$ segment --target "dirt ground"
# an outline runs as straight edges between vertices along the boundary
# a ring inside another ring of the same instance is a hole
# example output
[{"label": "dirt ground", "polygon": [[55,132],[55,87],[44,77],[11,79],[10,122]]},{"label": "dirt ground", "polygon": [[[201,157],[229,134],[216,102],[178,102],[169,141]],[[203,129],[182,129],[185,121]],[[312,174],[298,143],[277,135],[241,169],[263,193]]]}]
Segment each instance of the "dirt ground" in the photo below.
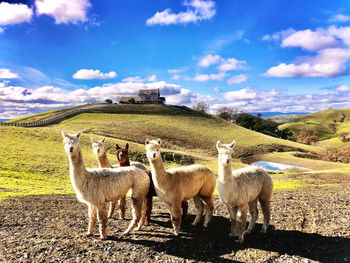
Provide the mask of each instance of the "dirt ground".
[{"label": "dirt ground", "polygon": [[335,187],[315,187],[296,190],[276,191],[273,196],[271,225],[267,234],[260,234],[262,218],[260,213],[258,224],[254,232],[247,235],[244,243],[240,245],[228,236],[230,228],[228,213],[217,197],[215,199],[215,215],[206,230],[202,225],[194,227],[190,224],[194,218],[194,204],[190,201],[190,214],[184,219],[180,236],[176,237],[172,235],[169,217],[162,202],[154,201],[152,225],[127,236],[120,235],[127,226],[131,217],[129,200],[126,220],[119,220],[117,212],[108,223],[108,240],[100,241],[97,234],[93,237],[85,237],[87,226],[87,209],[84,204],[79,203],[74,195],[47,195],[10,198],[0,202],[0,262],[198,262],[350,262],[350,182],[345,182]]}]

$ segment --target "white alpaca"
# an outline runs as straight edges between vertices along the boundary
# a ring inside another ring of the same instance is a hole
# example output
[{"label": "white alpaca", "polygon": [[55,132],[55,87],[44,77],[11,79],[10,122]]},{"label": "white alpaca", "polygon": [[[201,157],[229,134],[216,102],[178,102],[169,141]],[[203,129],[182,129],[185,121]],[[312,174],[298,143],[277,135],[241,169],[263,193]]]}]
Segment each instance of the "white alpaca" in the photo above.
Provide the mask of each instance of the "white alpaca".
[{"label": "white alpaca", "polygon": [[230,144],[222,144],[218,141],[216,146],[218,151],[218,190],[220,199],[228,208],[230,214],[231,224],[231,231],[230,236],[238,236],[238,242],[242,243],[244,240],[244,236],[248,206],[251,216],[251,220],[246,232],[250,233],[253,229],[258,216],[257,201],[259,201],[261,205],[264,218],[264,222],[261,232],[266,233],[270,218],[270,201],[272,197],[273,185],[272,179],[263,169],[253,166],[232,171],[232,167],[231,164],[233,149],[235,145],[235,140]]},{"label": "white alpaca", "polygon": [[87,169],[85,166],[79,143],[80,132],[74,135],[70,135],[63,131],[61,132],[64,139],[64,146],[70,162],[70,177],[72,185],[76,192],[77,197],[79,201],[88,205],[89,211],[89,225],[87,235],[92,235],[96,221],[96,216],[98,217],[100,234],[100,239],[107,239],[106,231],[107,217],[107,211],[105,203],[118,200],[126,194],[131,187],[132,191],[131,197],[133,205],[133,218],[128,228],[123,234],[127,234],[138,225],[137,229],[142,228],[144,212],[142,214],[142,206],[150,184],[149,178],[145,172],[136,167],[106,168]]},{"label": "white alpaca", "polygon": [[[114,164],[112,165],[109,160],[105,151],[105,137],[101,140],[94,140],[91,136],[92,149],[95,156],[98,161],[100,169],[101,168],[117,168],[121,166],[118,164]],[[120,214],[120,218],[125,220],[126,202],[126,196],[123,196],[119,201]],[[115,209],[116,204],[117,200],[111,202],[110,207],[108,213],[108,218],[111,218]],[[142,164],[138,162],[131,162],[131,166],[134,166],[143,170],[147,170],[147,168]]]},{"label": "white alpaca", "polygon": [[[197,212],[193,225],[197,225],[200,220],[205,208],[205,216],[204,227],[208,227],[207,226],[212,217],[214,208],[213,199],[213,193],[215,188],[216,180],[214,173],[208,168],[202,165],[193,165],[179,168],[165,169],[160,152],[160,139],[157,141],[151,140],[153,141],[146,140],[146,144],[147,156],[151,167],[153,183],[157,194],[160,200],[166,204],[170,212],[175,236],[178,235],[181,224],[181,205],[183,201],[193,198]],[[202,201],[202,199],[205,203],[205,206]]]}]

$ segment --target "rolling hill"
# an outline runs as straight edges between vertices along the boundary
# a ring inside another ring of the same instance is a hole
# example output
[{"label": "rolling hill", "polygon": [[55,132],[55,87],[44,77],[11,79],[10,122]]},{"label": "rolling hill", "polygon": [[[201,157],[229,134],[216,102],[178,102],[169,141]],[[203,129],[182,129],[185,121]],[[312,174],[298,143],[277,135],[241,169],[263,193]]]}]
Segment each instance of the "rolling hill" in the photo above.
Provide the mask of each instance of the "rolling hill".
[{"label": "rolling hill", "polygon": [[[85,162],[87,167],[98,167],[97,163],[91,149],[90,136],[99,139],[106,135],[106,148],[108,156],[112,163],[116,163],[115,151],[114,147],[115,143],[122,145],[129,141],[130,145],[131,159],[142,161],[148,164],[145,154],[144,144],[145,138],[162,138],[163,157],[167,156],[167,167],[177,165],[183,157],[187,157],[194,162],[204,164],[217,172],[217,154],[215,145],[217,140],[227,143],[237,140],[236,157],[248,152],[251,156],[274,151],[313,152],[322,151],[321,147],[309,146],[272,137],[249,130],[213,116],[196,113],[186,108],[157,105],[138,105],[138,108],[134,108],[132,113],[125,113],[132,105],[122,108],[111,105],[101,107],[94,105],[93,112],[81,113],[56,124],[43,127],[30,128],[6,126],[0,126],[0,144],[2,149],[0,153],[0,198],[11,195],[19,195],[57,193],[73,193],[68,174],[68,160],[62,144],[61,130],[65,130],[69,133],[74,133],[82,129],[81,145]],[[234,169],[246,166],[237,158],[233,164]],[[329,169],[335,167],[334,163],[324,162],[322,169]],[[26,118],[27,123],[30,119],[34,120],[39,117],[35,115]],[[53,112],[39,114],[48,118]],[[24,118],[12,121],[23,121]],[[274,157],[278,160],[278,154]],[[348,167],[344,165],[340,168]],[[285,163],[288,159],[284,158]],[[300,158],[299,162],[304,159]]]},{"label": "rolling hill", "polygon": [[[342,132],[350,132],[350,109],[330,109],[321,111],[311,114],[304,115],[284,124],[280,125],[278,128],[282,130],[287,128],[291,130],[296,138],[302,129],[306,127],[310,128],[317,129],[319,133],[319,140],[326,140],[330,139],[335,138]],[[321,144],[326,146],[326,143]],[[334,142],[331,143],[334,144]]]}]

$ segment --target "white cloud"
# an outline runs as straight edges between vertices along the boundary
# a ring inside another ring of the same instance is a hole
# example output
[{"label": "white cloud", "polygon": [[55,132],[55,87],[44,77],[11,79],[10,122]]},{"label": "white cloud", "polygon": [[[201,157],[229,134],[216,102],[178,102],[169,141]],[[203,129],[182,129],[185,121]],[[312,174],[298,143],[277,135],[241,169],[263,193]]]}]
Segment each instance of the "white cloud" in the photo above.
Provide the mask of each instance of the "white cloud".
[{"label": "white cloud", "polygon": [[328,20],[331,22],[346,22],[350,21],[350,16],[339,14],[333,16]]},{"label": "white cloud", "polygon": [[307,50],[311,51],[315,51],[326,48],[336,47],[340,44],[333,35],[329,34],[328,30],[320,28],[315,31],[312,31],[308,29],[295,32],[282,40],[281,47],[300,47]]},{"label": "white cloud", "polygon": [[99,71],[101,70],[85,69],[81,69],[77,71],[73,76],[74,79],[109,79],[114,78],[118,75],[113,71],[112,71],[108,73],[103,73]]},{"label": "white cloud", "polygon": [[140,83],[144,82],[144,79],[139,76],[134,76],[136,77],[129,77],[122,79],[122,82],[129,82]]},{"label": "white cloud", "polygon": [[146,79],[150,82],[152,82],[156,81],[156,75],[154,74],[150,76]]},{"label": "white cloud", "polygon": [[210,55],[207,55],[201,59],[198,63],[199,66],[202,67],[209,67],[211,65],[219,63],[222,59],[219,55],[214,55],[208,54]]},{"label": "white cloud", "polygon": [[171,78],[171,79],[176,80],[180,80],[181,79],[181,75],[177,74],[174,74]]},{"label": "white cloud", "polygon": [[281,63],[268,69],[263,75],[269,77],[328,77],[334,77],[349,74],[349,69],[345,66],[350,59],[350,27],[339,27],[331,26],[327,29],[319,28],[314,31],[308,29],[297,31],[287,36],[281,38],[281,47],[300,47],[307,51],[317,52],[316,56],[307,56],[298,59],[298,63]]},{"label": "white cloud", "polygon": [[224,79],[227,75],[226,73],[222,72],[215,74],[196,74],[195,77],[192,78],[186,77],[183,79],[186,80],[200,82],[206,82],[211,80],[215,80],[220,81]]},{"label": "white cloud", "polygon": [[341,92],[345,92],[350,91],[350,87],[346,85],[342,85],[338,86],[334,89]]},{"label": "white cloud", "polygon": [[141,83],[146,81],[151,82],[155,82],[157,77],[156,77],[155,73],[154,75],[149,76],[146,78],[145,79],[139,76],[132,77],[128,77],[123,79],[122,82],[128,82]]},{"label": "white cloud", "polygon": [[242,70],[246,70],[247,69],[246,65],[246,61],[240,61],[234,58],[229,58],[227,59],[222,61],[222,62],[218,67],[217,66],[218,70],[223,71]]},{"label": "white cloud", "polygon": [[33,10],[26,5],[24,4],[10,4],[6,2],[2,2],[1,4],[0,2],[0,25],[7,25],[21,23],[26,22],[30,22],[31,19],[33,14]]},{"label": "white cloud", "polygon": [[298,64],[293,63],[289,64],[282,63],[277,66],[272,67],[268,69],[266,73],[262,74],[263,76],[270,77],[296,77],[300,78],[309,77],[332,77],[339,76],[345,74],[346,70],[345,64],[350,58],[350,49],[332,48],[326,49],[320,51],[316,57],[307,58],[305,62]]},{"label": "white cloud", "polygon": [[223,96],[225,100],[230,101],[236,101],[247,100],[256,99],[257,97],[257,92],[249,87],[246,87],[246,88],[236,91],[231,91],[223,93]]},{"label": "white cloud", "polygon": [[0,79],[14,79],[19,78],[18,74],[11,72],[11,70],[9,69],[4,68],[0,68]]},{"label": "white cloud", "polygon": [[271,35],[268,35],[268,34],[262,37],[262,40],[265,41],[278,41],[287,37],[290,35],[291,35],[297,31],[292,28],[288,28],[287,30],[282,30],[284,31],[277,32]]},{"label": "white cloud", "polygon": [[83,22],[87,21],[87,11],[89,7],[91,7],[89,0],[35,0],[36,10],[36,14],[39,15],[45,14],[44,15],[52,16],[55,20],[55,24],[65,23],[63,24],[71,23],[76,24],[79,22]]},{"label": "white cloud", "polygon": [[234,76],[227,80],[227,84],[229,85],[238,84],[244,82],[248,79],[247,75],[241,74],[240,75]]},{"label": "white cloud", "polygon": [[211,19],[216,13],[215,6],[215,2],[210,0],[206,1],[200,0],[189,0],[191,1],[186,1],[182,4],[187,7],[187,11],[178,13],[173,13],[171,9],[168,8],[161,12],[157,12],[154,16],[150,18],[146,21],[146,25],[150,26],[157,25],[183,24],[188,24],[186,23],[194,22]]},{"label": "white cloud", "polygon": [[174,69],[169,69],[166,71],[170,74],[176,74],[181,73],[187,70],[189,68],[187,67],[182,67],[184,68]]}]

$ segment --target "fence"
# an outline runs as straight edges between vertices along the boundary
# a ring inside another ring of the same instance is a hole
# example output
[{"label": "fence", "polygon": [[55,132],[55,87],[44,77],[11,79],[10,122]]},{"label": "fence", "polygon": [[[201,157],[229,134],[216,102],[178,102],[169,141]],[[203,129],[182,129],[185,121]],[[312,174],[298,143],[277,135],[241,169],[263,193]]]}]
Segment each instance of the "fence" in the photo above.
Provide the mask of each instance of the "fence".
[{"label": "fence", "polygon": [[28,127],[36,127],[45,126],[60,122],[68,117],[71,117],[78,114],[83,113],[89,111],[85,109],[73,109],[75,110],[68,111],[64,113],[58,115],[52,118],[46,119],[41,121],[37,121],[22,123],[18,123],[14,122],[12,123],[0,122],[0,126],[9,126]]}]

